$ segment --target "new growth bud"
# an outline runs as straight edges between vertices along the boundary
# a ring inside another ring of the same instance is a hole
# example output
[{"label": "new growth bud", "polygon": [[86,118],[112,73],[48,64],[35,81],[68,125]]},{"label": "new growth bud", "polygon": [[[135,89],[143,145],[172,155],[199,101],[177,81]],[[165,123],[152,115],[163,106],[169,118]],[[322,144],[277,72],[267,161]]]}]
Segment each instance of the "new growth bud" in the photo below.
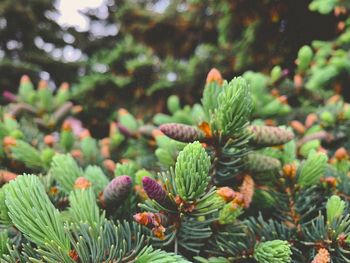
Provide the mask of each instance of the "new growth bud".
[{"label": "new growth bud", "polygon": [[208,84],[212,82],[217,82],[220,86],[223,82],[223,79],[221,73],[216,68],[212,68],[209,72],[206,79],[206,83]]}]

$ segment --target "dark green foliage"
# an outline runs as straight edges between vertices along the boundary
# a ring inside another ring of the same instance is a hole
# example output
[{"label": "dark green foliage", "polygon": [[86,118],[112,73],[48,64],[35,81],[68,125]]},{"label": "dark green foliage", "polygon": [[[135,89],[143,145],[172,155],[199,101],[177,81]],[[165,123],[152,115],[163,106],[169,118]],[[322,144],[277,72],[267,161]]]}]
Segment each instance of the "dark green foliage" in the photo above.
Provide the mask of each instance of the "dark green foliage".
[{"label": "dark green foliage", "polygon": [[[302,12],[308,3],[265,1],[252,5],[252,1],[170,1],[165,11],[159,12],[154,9],[160,2],[135,0],[106,3],[108,14],[102,21],[92,10],[88,12],[89,19],[110,25],[118,20],[118,36],[83,41],[88,35],[71,32],[89,57],[83,76],[69,89],[67,82],[55,90],[48,83],[23,76],[17,93],[5,92],[4,97],[11,102],[0,110],[0,262],[125,262],[276,263],[337,263],[350,262],[350,176],[350,106],[346,92],[350,68],[348,61],[349,33],[348,2],[311,0],[309,8],[328,16],[318,15],[323,19],[337,20],[338,32],[332,30],[334,38],[297,44],[297,49],[288,40],[281,51],[272,52],[278,40],[276,34],[284,16],[288,15],[287,24],[292,23],[293,10],[300,12],[300,23],[306,15]],[[17,7],[29,6],[28,11],[14,10],[25,15],[17,18],[20,26],[35,9],[40,26],[27,33],[29,44],[34,36],[44,34],[55,22],[42,18],[43,11],[52,8],[51,4],[38,0],[36,4],[18,3]],[[6,16],[15,7],[9,2],[0,3],[0,16]],[[26,45],[24,50],[17,50],[19,64],[26,63],[23,54],[34,49]],[[52,42],[56,41],[61,28],[51,28]],[[2,26],[0,21],[0,32],[11,32],[12,25]],[[13,55],[12,50],[6,50],[4,61]],[[294,54],[292,58],[282,58],[281,54]],[[103,43],[103,50],[94,49]],[[313,38],[312,31],[306,37]]]},{"label": "dark green foliage", "polygon": [[[4,53],[0,60],[0,66],[1,92],[16,85],[21,75],[26,74],[31,75],[37,82],[41,71],[49,72],[58,85],[65,81],[71,81],[75,80],[79,64],[75,62],[67,62],[62,58],[56,59],[43,48],[43,44],[53,45],[52,49],[57,48],[63,48],[68,44],[62,39],[65,34],[69,34],[68,30],[64,30],[60,27],[55,19],[50,19],[46,12],[55,12],[55,7],[53,1],[40,0],[30,3],[26,1],[18,1],[15,3],[6,0],[1,2],[0,9],[0,17],[1,21],[0,32],[1,37],[0,42],[0,50]],[[44,42],[39,46],[34,43]],[[72,46],[76,46],[75,42]]]}]

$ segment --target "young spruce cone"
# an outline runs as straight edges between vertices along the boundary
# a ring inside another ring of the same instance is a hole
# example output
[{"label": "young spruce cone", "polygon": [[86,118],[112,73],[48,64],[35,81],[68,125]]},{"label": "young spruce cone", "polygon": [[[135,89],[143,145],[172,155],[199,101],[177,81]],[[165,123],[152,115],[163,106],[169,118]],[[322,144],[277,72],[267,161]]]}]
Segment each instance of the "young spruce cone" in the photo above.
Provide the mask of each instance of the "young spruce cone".
[{"label": "young spruce cone", "polygon": [[128,195],[131,189],[131,187],[132,181],[130,177],[125,175],[123,175],[115,178],[108,184],[104,190],[103,195],[103,201],[107,209],[113,210],[117,208],[118,208]]},{"label": "young spruce cone", "polygon": [[275,158],[267,156],[257,153],[251,153],[245,158],[247,171],[248,170],[252,172],[264,172],[277,170],[281,168],[281,164],[279,160]]},{"label": "young spruce cone", "polygon": [[284,144],[288,142],[294,138],[294,134],[290,131],[284,128],[275,127],[269,126],[262,126],[252,125],[248,127],[248,129],[253,135],[251,139],[252,144],[263,147],[270,146],[275,146]]},{"label": "young spruce cone", "polygon": [[197,140],[199,141],[204,138],[205,138],[205,136],[204,132],[203,132],[197,128],[196,127],[183,124],[173,123],[167,123],[169,124],[164,124],[159,127],[162,132],[169,137],[175,140],[183,142],[192,142]]},{"label": "young spruce cone", "polygon": [[160,204],[161,204],[165,201],[166,197],[166,193],[160,184],[153,179],[147,176],[144,176],[142,180],[143,187],[147,195],[150,199],[154,199],[156,201]]}]

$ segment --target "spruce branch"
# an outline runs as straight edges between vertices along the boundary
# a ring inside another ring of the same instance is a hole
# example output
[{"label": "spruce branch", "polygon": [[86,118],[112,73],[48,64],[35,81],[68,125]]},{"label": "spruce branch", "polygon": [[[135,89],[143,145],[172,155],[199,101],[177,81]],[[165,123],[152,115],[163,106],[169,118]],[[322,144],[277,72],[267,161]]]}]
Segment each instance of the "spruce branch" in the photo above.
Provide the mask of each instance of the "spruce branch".
[{"label": "spruce branch", "polygon": [[333,195],[328,199],[326,207],[327,215],[327,222],[330,224],[336,219],[343,215],[343,214],[346,204],[344,201],[342,201],[340,197],[336,195]]},{"label": "spruce branch", "polygon": [[207,82],[203,92],[203,96],[201,101],[202,103],[204,112],[206,116],[207,120],[210,120],[212,115],[217,107],[218,105],[218,96],[222,91],[223,90],[221,86],[223,81],[221,78],[221,81],[209,81]]},{"label": "spruce branch", "polygon": [[125,221],[118,221],[114,224],[111,220],[104,219],[100,227],[98,228],[91,227],[89,224],[80,222],[78,223],[72,223],[68,226],[65,229],[71,241],[76,258],[82,262],[112,262],[121,263],[134,262],[142,249],[147,246],[148,240],[144,232],[138,224],[134,223],[129,223]]},{"label": "spruce branch", "polygon": [[104,219],[104,213],[100,214],[100,212],[96,202],[96,197],[91,187],[85,189],[77,189],[71,192],[69,196],[69,202],[70,204],[69,213],[73,221],[77,223],[81,222],[89,224],[92,228],[98,229],[100,228]]},{"label": "spruce branch", "polygon": [[84,172],[84,177],[91,182],[93,188],[95,192],[95,194],[102,192],[109,182],[108,178],[107,177],[104,173],[100,167],[94,165],[90,165],[88,166],[87,166]]},{"label": "spruce branch", "polygon": [[11,220],[8,214],[8,209],[6,205],[6,196],[5,191],[7,187],[8,189],[8,184],[6,184],[0,188],[0,224],[5,226],[10,225],[12,224]]},{"label": "spruce branch", "polygon": [[325,154],[318,154],[314,152],[310,152],[306,161],[303,163],[297,176],[297,182],[300,186],[304,187],[311,186],[318,183],[320,179],[324,174],[325,171],[328,158]]},{"label": "spruce branch", "polygon": [[247,83],[245,79],[241,77],[237,77],[239,78],[235,78],[228,83],[224,83],[222,92],[218,96],[218,105],[214,112],[213,118],[212,125],[213,132],[220,134],[224,136],[233,137],[237,137],[243,133],[248,124],[252,108],[252,99],[250,94],[250,90]]},{"label": "spruce branch", "polygon": [[55,180],[59,183],[59,187],[66,193],[70,193],[73,189],[74,184],[77,178],[83,175],[83,173],[82,169],[78,166],[76,162],[70,154],[62,155],[64,154],[59,154],[54,156],[52,162],[50,172]]},{"label": "spruce branch", "polygon": [[[9,210],[9,215],[14,225],[30,240],[43,250],[61,259],[67,260],[67,262],[71,262],[69,257],[70,247],[70,242],[64,230],[62,218],[51,202],[46,194],[43,186],[36,175],[22,175],[9,183],[9,186],[6,190],[6,204]],[[43,257],[45,258],[45,253],[43,253]]]},{"label": "spruce branch", "polygon": [[10,148],[13,155],[14,159],[16,159],[23,162],[28,167],[34,169],[40,170],[44,168],[47,168],[44,161],[43,161],[39,152],[39,151],[32,146],[28,143],[20,140],[16,140],[16,144]]},{"label": "spruce branch", "polygon": [[159,249],[155,249],[151,246],[146,246],[148,247],[145,247],[141,250],[136,258],[133,262],[138,263],[146,263],[150,262],[159,263],[171,263],[175,262],[184,263],[189,263],[191,262],[178,255],[177,255],[173,253],[169,253]]},{"label": "spruce branch", "polygon": [[2,254],[7,254],[8,250],[7,246],[9,241],[7,230],[0,230],[0,256],[4,255]]}]

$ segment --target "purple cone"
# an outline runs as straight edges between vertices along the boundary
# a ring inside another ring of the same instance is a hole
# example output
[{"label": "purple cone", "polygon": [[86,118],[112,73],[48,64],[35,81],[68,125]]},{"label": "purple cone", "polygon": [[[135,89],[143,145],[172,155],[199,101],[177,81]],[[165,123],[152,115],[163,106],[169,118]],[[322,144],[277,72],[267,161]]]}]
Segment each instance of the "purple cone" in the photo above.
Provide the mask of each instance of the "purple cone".
[{"label": "purple cone", "polygon": [[166,198],[167,195],[162,186],[153,179],[149,177],[145,176],[142,180],[143,187],[146,193],[150,199],[153,199],[159,203],[162,204]]},{"label": "purple cone", "polygon": [[105,188],[103,194],[103,199],[105,204],[108,209],[115,209],[121,205],[128,195],[131,189],[132,183],[131,177],[124,175],[114,178]]},{"label": "purple cone", "polygon": [[133,135],[133,133],[126,127],[120,123],[117,123],[117,125],[119,132],[125,136],[130,137],[134,136]]},{"label": "purple cone", "polygon": [[3,93],[3,97],[7,100],[11,102],[13,102],[17,101],[17,99],[16,95],[9,91],[5,90]]}]

